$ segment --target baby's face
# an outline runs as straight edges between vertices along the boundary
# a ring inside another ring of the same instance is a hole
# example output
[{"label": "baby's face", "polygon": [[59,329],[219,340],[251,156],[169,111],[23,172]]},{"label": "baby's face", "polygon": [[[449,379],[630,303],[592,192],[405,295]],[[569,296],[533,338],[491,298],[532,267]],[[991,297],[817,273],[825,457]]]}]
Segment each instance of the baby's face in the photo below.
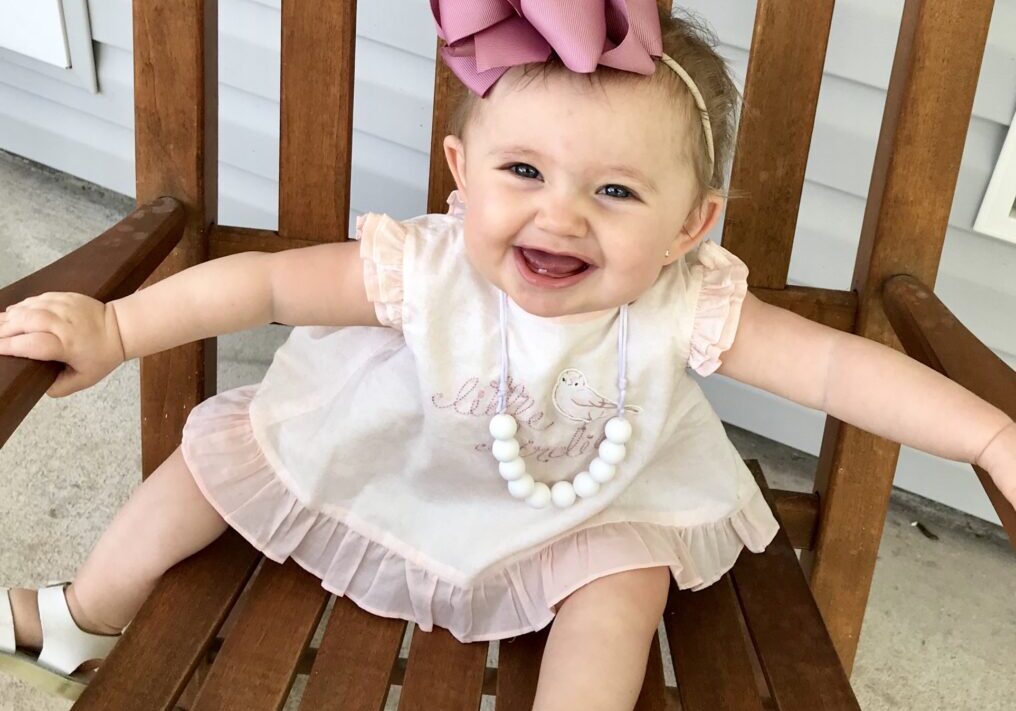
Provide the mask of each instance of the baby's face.
[{"label": "baby's face", "polygon": [[504,76],[477,108],[462,144],[454,135],[445,139],[446,154],[467,207],[464,226],[467,255],[475,268],[529,313],[548,317],[602,310],[633,301],[653,284],[664,267],[695,246],[719,213],[721,198],[710,198],[702,209],[692,209],[696,190],[693,169],[683,147],[687,129],[677,110],[656,86],[629,82],[591,85],[583,78],[561,72],[517,85],[518,68]]}]

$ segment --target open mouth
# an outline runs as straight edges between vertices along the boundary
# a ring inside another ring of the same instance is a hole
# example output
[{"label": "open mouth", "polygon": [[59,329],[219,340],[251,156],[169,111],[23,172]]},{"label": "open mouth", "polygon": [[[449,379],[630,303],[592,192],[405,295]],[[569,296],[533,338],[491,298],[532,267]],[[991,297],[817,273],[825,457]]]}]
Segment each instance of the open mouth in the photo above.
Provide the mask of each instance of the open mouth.
[{"label": "open mouth", "polygon": [[595,268],[593,265],[575,256],[551,253],[533,248],[514,247],[516,263],[523,278],[530,283],[539,286],[558,288],[569,286],[579,281]]}]

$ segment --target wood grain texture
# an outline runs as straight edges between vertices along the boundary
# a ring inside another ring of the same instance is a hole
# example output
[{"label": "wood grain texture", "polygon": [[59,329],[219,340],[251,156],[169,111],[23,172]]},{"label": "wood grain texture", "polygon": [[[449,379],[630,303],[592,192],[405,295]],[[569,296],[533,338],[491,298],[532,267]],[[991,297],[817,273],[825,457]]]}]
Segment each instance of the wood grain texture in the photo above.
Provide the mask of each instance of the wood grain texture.
[{"label": "wood grain texture", "polygon": [[[901,275],[886,280],[882,292],[887,317],[907,354],[962,386],[979,397],[995,406],[1016,420],[1016,373],[961,323],[933,292],[912,276]],[[986,471],[973,464],[974,469],[1012,544],[1016,549],[1016,510],[1002,494]]]},{"label": "wood grain texture", "polygon": [[[930,287],[935,283],[993,6],[992,0],[906,0],[852,281],[859,303],[854,333],[892,347],[900,347],[882,308],[881,288],[888,277],[908,273]],[[845,668],[850,671],[855,656],[900,446],[830,417],[826,421],[815,484],[823,505],[814,550],[804,552],[801,560]]]},{"label": "wood grain texture", "polygon": [[128,627],[123,636],[75,705],[74,711],[160,711],[173,709],[198,664],[203,660],[216,634],[256,566],[261,556],[235,532],[229,530],[213,544],[169,570]]},{"label": "wood grain texture", "polygon": [[428,198],[427,207],[428,213],[445,213],[447,209],[447,197],[455,187],[454,181],[444,156],[443,139],[449,134],[452,115],[467,91],[441,59],[441,49],[444,43],[439,39],[437,43],[437,60],[435,64],[434,103],[432,119],[432,130]]},{"label": "wood grain texture", "polygon": [[781,289],[773,289],[749,286],[749,291],[759,299],[768,303],[791,311],[801,316],[838,330],[852,332],[856,318],[857,302],[856,294],[851,291],[826,289],[811,287],[788,286]]},{"label": "wood grain texture", "polygon": [[808,549],[813,546],[814,536],[817,529],[820,504],[818,494],[771,489],[776,511],[793,547],[799,549]]},{"label": "wood grain texture", "polygon": [[[187,209],[187,221],[182,240],[147,283],[153,283],[207,259],[207,236],[217,213],[217,6],[216,0],[134,0],[133,11],[136,193],[139,204],[166,195],[179,200]],[[181,430],[191,409],[215,391],[215,339],[207,339],[141,359],[142,474],[147,477],[179,446]]]},{"label": "wood grain texture", "polygon": [[[764,552],[755,554],[745,550],[739,557],[730,576],[773,700],[780,711],[821,709],[825,711],[860,711],[860,708],[796,556],[782,527]],[[775,510],[774,502],[757,461],[749,459],[748,464],[770,507]]]},{"label": "wood grain texture", "polygon": [[[146,280],[180,240],[185,222],[185,212],[181,204],[171,198],[160,198],[143,205],[94,239],[36,272],[0,289],[0,311],[31,296],[53,291],[67,291],[81,293],[103,302],[107,302],[131,294]],[[63,364],[0,356],[0,446],[1,448],[53,382],[63,368]]]},{"label": "wood grain texture", "polygon": [[281,237],[276,231],[263,229],[215,225],[211,231],[209,250],[209,259],[215,259],[230,255],[249,251],[270,252],[277,252],[316,245],[321,243],[316,241]]},{"label": "wood grain texture", "polygon": [[460,643],[446,629],[435,627],[432,632],[424,632],[417,627],[413,632],[408,663],[399,704],[399,711],[476,711],[481,699],[488,642]]},{"label": "wood grain texture", "polygon": [[225,641],[195,702],[192,711],[255,711],[280,709],[285,702],[296,674],[296,667],[309,643],[327,603],[328,594],[321,586],[319,579],[289,559],[283,566],[270,561],[264,562]]},{"label": "wood grain texture", "polygon": [[750,285],[781,290],[786,284],[831,23],[834,0],[809,0],[805,2],[786,2],[782,0],[758,0],[744,91],[744,100],[730,180],[731,192],[741,196],[728,201],[722,239],[723,246],[738,255],[748,266]]},{"label": "wood grain texture", "polygon": [[392,674],[407,624],[404,620],[378,617],[364,611],[347,598],[339,597],[335,601],[300,707],[303,711],[378,711],[384,704],[392,678]]},{"label": "wood grain texture", "polygon": [[496,693],[498,711],[531,711],[539,675],[539,671],[550,630],[549,625],[539,631],[509,639],[500,641],[498,648],[498,667]]},{"label": "wood grain texture", "polygon": [[356,1],[352,0],[286,0],[282,5],[279,209],[279,234],[284,237],[322,242],[345,241],[348,223],[351,162]]},{"label": "wood grain texture", "polygon": [[738,621],[738,607],[729,576],[725,575],[719,581],[699,591],[679,590],[673,579],[664,618],[664,622],[678,685],[678,692],[684,711],[762,711],[763,707],[752,669],[748,646]]}]

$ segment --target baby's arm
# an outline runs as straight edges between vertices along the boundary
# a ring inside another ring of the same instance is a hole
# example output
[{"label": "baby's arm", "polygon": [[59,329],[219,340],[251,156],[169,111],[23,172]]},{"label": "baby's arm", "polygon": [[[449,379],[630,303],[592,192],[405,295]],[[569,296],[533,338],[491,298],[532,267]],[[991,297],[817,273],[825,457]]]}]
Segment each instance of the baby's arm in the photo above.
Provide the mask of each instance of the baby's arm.
[{"label": "baby's arm", "polygon": [[358,242],[330,243],[275,253],[247,252],[209,261],[184,270],[130,296],[110,303],[115,311],[126,359],[152,354],[186,343],[275,322],[290,325],[378,325],[373,308],[365,295]]},{"label": "baby's arm", "polygon": [[764,303],[747,292],[733,345],[726,353],[717,372],[764,389],[808,407],[819,409],[841,420],[875,434],[945,458],[987,466],[982,454],[1004,438],[995,436],[1008,427],[1015,432],[1010,416],[932,369],[891,348],[862,337],[823,326],[787,310]]},{"label": "baby's arm", "polygon": [[296,325],[379,325],[373,307],[366,297],[357,242],[324,244],[276,253],[248,252],[208,261],[177,273],[131,295],[106,304],[84,295],[70,292],[51,292],[23,300],[0,314],[0,355],[64,362],[66,366],[48,393],[59,398],[95,384],[125,360],[153,354],[190,342],[274,322]]}]

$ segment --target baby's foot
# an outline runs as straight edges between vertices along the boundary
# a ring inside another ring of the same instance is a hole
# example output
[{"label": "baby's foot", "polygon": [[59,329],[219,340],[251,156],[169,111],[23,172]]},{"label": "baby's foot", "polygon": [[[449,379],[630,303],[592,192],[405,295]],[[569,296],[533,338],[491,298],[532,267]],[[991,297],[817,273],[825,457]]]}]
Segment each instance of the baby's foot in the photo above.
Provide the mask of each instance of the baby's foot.
[{"label": "baby's foot", "polygon": [[[16,647],[35,653],[40,652],[43,642],[43,635],[38,604],[38,591],[33,589],[10,589],[10,598],[13,617]],[[118,634],[120,630],[93,621],[81,610],[73,590],[73,586],[68,586],[65,591],[68,608],[75,623],[82,631],[103,635]],[[97,666],[97,660],[90,660],[79,667],[85,671],[93,669]]]}]

